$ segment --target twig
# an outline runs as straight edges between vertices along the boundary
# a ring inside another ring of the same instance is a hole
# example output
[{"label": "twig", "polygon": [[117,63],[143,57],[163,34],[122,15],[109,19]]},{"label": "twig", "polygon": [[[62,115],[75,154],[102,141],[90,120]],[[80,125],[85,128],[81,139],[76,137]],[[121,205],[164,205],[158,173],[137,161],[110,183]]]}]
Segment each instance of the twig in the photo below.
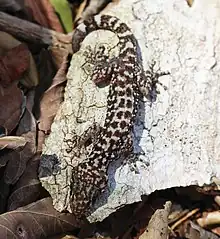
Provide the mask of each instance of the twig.
[{"label": "twig", "polygon": [[25,41],[27,41],[33,43],[45,45],[53,47],[61,48],[65,49],[69,52],[71,53],[72,52],[71,43],[71,34],[65,34],[61,33],[42,27],[38,25],[9,15],[3,12],[0,12],[0,30],[8,33]]},{"label": "twig", "polygon": [[195,214],[201,209],[198,208],[196,208],[194,209],[188,213],[187,214],[187,215],[183,217],[174,224],[171,226],[172,231],[173,230],[178,226],[189,218],[193,216]]}]

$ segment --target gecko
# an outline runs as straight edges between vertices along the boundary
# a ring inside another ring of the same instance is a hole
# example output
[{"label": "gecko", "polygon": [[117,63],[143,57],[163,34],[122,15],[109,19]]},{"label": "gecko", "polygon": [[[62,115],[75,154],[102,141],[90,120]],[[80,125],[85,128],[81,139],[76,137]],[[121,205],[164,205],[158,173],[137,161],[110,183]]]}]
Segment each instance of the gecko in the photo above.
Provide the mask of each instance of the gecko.
[{"label": "gecko", "polygon": [[[126,156],[133,153],[133,147],[132,132],[134,120],[138,109],[139,102],[142,96],[147,96],[153,85],[156,84],[157,80],[164,73],[155,73],[151,70],[144,73],[142,65],[139,47],[136,39],[129,27],[118,18],[113,16],[105,15],[96,15],[78,25],[73,34],[72,43],[73,53],[76,53],[80,48],[82,42],[86,37],[90,33],[97,30],[105,30],[113,32],[118,38],[118,43],[119,53],[118,57],[102,64],[97,64],[91,77],[93,82],[98,86],[104,82],[109,82],[109,91],[107,99],[107,111],[103,127],[99,129],[98,136],[92,146],[91,152],[87,155],[86,159],[73,168],[71,184],[71,194],[70,205],[72,213],[78,218],[89,214],[89,211],[99,194],[104,191],[108,181],[107,171],[110,163],[122,156]],[[92,133],[97,135],[97,132]]]}]

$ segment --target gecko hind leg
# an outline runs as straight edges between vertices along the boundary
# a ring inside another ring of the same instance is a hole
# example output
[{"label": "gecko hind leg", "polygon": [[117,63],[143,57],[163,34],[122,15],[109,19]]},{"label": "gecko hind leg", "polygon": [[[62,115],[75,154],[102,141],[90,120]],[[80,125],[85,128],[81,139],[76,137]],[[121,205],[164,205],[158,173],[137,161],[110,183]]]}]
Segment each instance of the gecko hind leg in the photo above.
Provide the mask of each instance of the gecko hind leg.
[{"label": "gecko hind leg", "polygon": [[96,144],[101,134],[102,130],[102,128],[98,123],[94,122],[89,128],[84,131],[82,135],[78,138],[78,146],[79,148],[84,147],[84,148],[86,151],[90,151],[92,146],[92,145]]},{"label": "gecko hind leg", "polygon": [[80,157],[80,155],[85,154],[83,155],[88,155],[91,150],[92,146],[97,143],[98,139],[98,137],[100,137],[102,130],[102,128],[98,123],[94,122],[93,124],[80,135],[77,135],[75,131],[72,131],[71,134],[66,135],[65,139],[63,140],[64,142],[64,147],[65,153],[74,155],[76,157]]}]

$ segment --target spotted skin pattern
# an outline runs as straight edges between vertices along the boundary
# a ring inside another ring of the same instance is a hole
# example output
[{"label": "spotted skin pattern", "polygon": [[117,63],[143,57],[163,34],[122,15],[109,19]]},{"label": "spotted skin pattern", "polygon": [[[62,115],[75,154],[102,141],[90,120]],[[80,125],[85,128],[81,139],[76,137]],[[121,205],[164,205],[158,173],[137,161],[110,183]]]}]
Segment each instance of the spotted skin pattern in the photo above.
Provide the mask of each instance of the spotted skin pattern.
[{"label": "spotted skin pattern", "polygon": [[[105,82],[107,78],[110,82],[109,87],[109,92],[107,100],[107,112],[104,126],[101,130],[100,135],[96,141],[86,159],[73,169],[71,187],[71,201],[70,203],[72,211],[78,218],[87,215],[92,204],[99,194],[103,191],[107,184],[107,172],[109,164],[123,155],[128,155],[133,152],[132,129],[140,98],[143,92],[146,96],[148,92],[148,81],[152,76],[151,74],[143,79],[143,75],[142,66],[139,59],[138,52],[138,45],[136,39],[127,25],[115,17],[106,15],[97,15],[82,23],[75,30],[73,36],[72,45],[74,54],[80,49],[81,43],[89,33],[100,29],[110,31],[116,34],[119,40],[118,44],[119,50],[119,56],[114,60],[110,60],[108,65],[103,62],[103,66],[99,63],[94,71],[92,79],[98,86],[100,82]],[[158,77],[156,74],[153,77]]]}]

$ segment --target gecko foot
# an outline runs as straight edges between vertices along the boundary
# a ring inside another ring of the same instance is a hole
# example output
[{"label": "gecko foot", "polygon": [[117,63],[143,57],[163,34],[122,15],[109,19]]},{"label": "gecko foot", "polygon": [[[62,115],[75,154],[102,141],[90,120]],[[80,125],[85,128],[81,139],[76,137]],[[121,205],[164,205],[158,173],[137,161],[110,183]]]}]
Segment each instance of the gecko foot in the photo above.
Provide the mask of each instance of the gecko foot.
[{"label": "gecko foot", "polygon": [[158,89],[157,90],[157,85],[161,85],[164,89],[165,90],[167,90],[167,87],[161,83],[158,79],[162,76],[163,76],[171,74],[168,72],[162,71],[159,69],[155,70],[155,67],[156,63],[154,60],[150,65],[148,70],[145,71],[141,74],[137,75],[137,82],[140,93],[153,103],[156,99],[157,94],[159,94],[160,93]]},{"label": "gecko foot", "polygon": [[143,164],[147,166],[145,167],[149,166],[149,163],[148,163],[142,159],[141,158],[140,156],[146,154],[143,152],[139,152],[141,153],[132,153],[128,156],[127,156],[126,160],[123,161],[122,165],[124,165],[128,164],[130,171],[135,172],[137,174],[139,174],[140,173],[138,168],[137,163],[138,161],[143,163]]}]

